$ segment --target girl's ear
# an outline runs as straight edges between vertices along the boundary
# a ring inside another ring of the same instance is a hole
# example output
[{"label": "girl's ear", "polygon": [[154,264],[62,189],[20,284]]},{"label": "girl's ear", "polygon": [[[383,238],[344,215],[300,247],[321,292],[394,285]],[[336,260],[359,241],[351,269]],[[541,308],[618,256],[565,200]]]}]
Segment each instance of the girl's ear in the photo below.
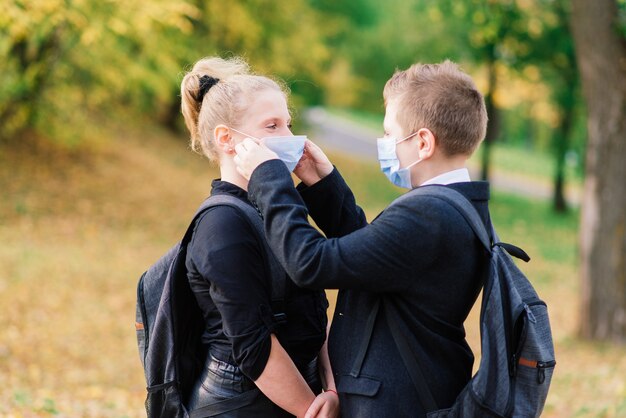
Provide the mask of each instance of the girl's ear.
[{"label": "girl's ear", "polygon": [[437,145],[435,137],[431,130],[425,128],[421,128],[417,133],[419,144],[419,155],[422,160],[430,158],[434,153]]},{"label": "girl's ear", "polygon": [[217,148],[226,154],[233,154],[234,150],[233,139],[230,133],[230,129],[226,125],[220,124],[215,127],[214,132],[214,140],[215,138]]}]

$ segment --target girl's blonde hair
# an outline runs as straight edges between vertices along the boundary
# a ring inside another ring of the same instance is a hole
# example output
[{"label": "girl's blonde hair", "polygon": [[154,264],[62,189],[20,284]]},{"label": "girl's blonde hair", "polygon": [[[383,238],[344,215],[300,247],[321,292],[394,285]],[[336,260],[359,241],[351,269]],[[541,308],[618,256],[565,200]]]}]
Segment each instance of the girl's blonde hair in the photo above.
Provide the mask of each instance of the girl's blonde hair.
[{"label": "girl's blonde hair", "polygon": [[[264,89],[274,89],[280,91],[287,97],[288,91],[283,84],[264,76],[256,75],[252,73],[248,64],[239,57],[225,59],[218,57],[209,57],[202,59],[195,63],[191,71],[185,74],[181,84],[181,110],[187,127],[190,133],[191,148],[195,151],[204,155],[210,160],[215,161],[217,157],[215,145],[212,139],[215,127],[220,124],[235,128],[239,126],[241,117],[247,109],[255,93]],[[201,79],[205,76],[210,77],[212,86],[201,91]]]}]

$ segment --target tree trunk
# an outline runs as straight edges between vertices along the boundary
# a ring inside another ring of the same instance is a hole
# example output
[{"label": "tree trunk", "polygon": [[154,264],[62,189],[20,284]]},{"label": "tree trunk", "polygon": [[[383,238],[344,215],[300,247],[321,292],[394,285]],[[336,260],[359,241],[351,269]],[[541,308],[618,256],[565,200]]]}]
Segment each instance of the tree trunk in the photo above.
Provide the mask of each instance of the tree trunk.
[{"label": "tree trunk", "polygon": [[494,94],[497,84],[497,78],[495,64],[495,57],[487,61],[488,77],[488,90],[485,96],[485,104],[488,117],[487,132],[482,147],[482,159],[481,178],[484,182],[489,180],[490,158],[493,143],[499,135],[499,115],[493,99]]},{"label": "tree trunk", "polygon": [[573,0],[571,27],[576,45],[577,59],[588,110],[588,141],[586,157],[586,171],[581,222],[581,253],[582,301],[581,334],[588,338],[626,342],[626,187],[624,183],[626,179],[626,42],[618,30],[618,9],[616,0]]},{"label": "tree trunk", "polygon": [[169,103],[164,110],[160,118],[161,124],[172,132],[177,133],[180,131],[179,126],[179,122],[182,118],[181,114],[181,110],[180,97],[179,99],[180,92],[173,92]]},{"label": "tree trunk", "polygon": [[557,156],[557,163],[555,177],[554,181],[553,204],[553,208],[555,212],[560,213],[565,213],[568,211],[568,207],[564,191],[565,182],[564,165],[565,160],[564,153]]},{"label": "tree trunk", "polygon": [[565,198],[565,158],[569,143],[570,136],[574,119],[575,105],[572,98],[571,102],[562,104],[561,109],[562,114],[559,128],[554,138],[555,143],[554,146],[556,161],[553,198],[554,210],[558,213],[563,213],[567,212],[568,208],[567,202]]}]

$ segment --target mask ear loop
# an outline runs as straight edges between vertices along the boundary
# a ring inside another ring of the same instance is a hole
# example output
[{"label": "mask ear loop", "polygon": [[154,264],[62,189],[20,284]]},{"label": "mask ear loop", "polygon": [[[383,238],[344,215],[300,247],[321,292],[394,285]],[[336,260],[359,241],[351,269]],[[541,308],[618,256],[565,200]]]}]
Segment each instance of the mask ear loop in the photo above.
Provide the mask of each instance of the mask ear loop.
[{"label": "mask ear loop", "polygon": [[251,135],[247,134],[243,132],[233,128],[228,128],[247,137],[254,139],[258,141],[260,141],[260,139]]},{"label": "mask ear loop", "polygon": [[402,168],[404,169],[408,169],[417,164],[421,162],[422,160],[423,162],[423,159],[419,159],[414,162],[410,164],[406,167]]},{"label": "mask ear loop", "polygon": [[[422,161],[424,160],[420,158],[414,162],[408,165],[409,166],[400,169],[404,170],[408,170],[408,169]],[[411,138],[417,134],[419,132],[416,132],[400,140],[395,143],[396,145]]]},{"label": "mask ear loop", "polygon": [[417,134],[419,132],[416,132],[400,140],[395,143],[396,145],[411,138]]}]

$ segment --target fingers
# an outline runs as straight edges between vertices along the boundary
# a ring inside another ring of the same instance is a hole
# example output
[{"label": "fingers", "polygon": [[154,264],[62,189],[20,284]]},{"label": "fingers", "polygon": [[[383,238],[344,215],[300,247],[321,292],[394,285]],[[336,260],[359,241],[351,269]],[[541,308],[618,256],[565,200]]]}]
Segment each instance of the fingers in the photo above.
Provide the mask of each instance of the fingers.
[{"label": "fingers", "polygon": [[325,403],[323,399],[318,396],[309,407],[305,415],[305,418],[315,418],[324,404]]},{"label": "fingers", "polygon": [[307,139],[305,143],[305,151],[314,155],[319,154],[323,154],[323,152],[320,147],[315,144],[311,140]]},{"label": "fingers", "polygon": [[278,159],[278,156],[268,148],[252,138],[245,138],[244,140],[234,146],[235,154],[233,157],[233,161],[239,174],[241,174],[244,178],[249,180],[252,174],[257,167],[264,162],[273,159]]},{"label": "fingers", "polygon": [[243,177],[248,180],[249,180],[250,176],[250,172],[244,168],[244,164],[239,154],[236,154],[233,158],[234,164],[235,162],[235,167],[238,173]]},{"label": "fingers", "polygon": [[338,417],[339,411],[339,400],[336,394],[330,394],[326,393],[322,393],[318,395],[310,406],[305,415],[305,418],[334,418]]},{"label": "fingers", "polygon": [[238,154],[245,151],[251,151],[259,147],[259,141],[251,138],[245,138],[244,140],[239,143],[235,145],[234,149]]},{"label": "fingers", "polygon": [[239,174],[247,180],[250,180],[250,173],[249,173],[243,169],[239,166],[236,166],[236,169]]},{"label": "fingers", "polygon": [[322,150],[322,149],[312,142],[312,141],[308,140],[305,143],[305,152],[311,159],[317,163],[330,163],[327,157]]}]

